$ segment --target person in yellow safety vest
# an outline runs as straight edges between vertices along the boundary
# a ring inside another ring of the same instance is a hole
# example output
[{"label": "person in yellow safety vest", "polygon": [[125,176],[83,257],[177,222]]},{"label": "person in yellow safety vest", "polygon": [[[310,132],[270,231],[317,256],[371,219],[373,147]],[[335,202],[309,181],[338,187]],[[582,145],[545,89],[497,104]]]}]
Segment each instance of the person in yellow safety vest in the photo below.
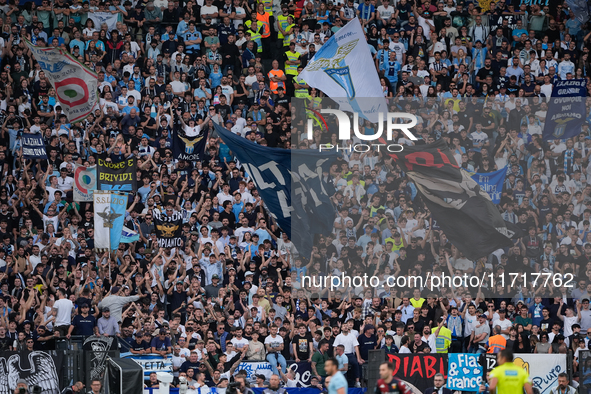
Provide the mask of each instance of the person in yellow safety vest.
[{"label": "person in yellow safety vest", "polygon": [[292,16],[290,15],[289,15],[287,21],[288,19],[288,25],[285,27],[284,32],[283,43],[283,47],[288,47],[293,37],[293,33],[295,26],[294,20]]},{"label": "person in yellow safety vest", "polygon": [[295,24],[292,16],[290,15],[287,19],[289,24],[285,29],[285,37],[283,37],[283,46],[284,48],[288,46],[291,41],[292,37],[293,39],[293,34],[292,34],[295,27]]},{"label": "person in yellow safety vest", "polygon": [[261,54],[263,50],[262,43],[262,35],[260,34],[261,26],[256,18],[256,14],[252,14],[252,21],[246,21],[245,24],[251,36],[251,40],[257,44],[257,52]]},{"label": "person in yellow safety vest", "polygon": [[277,94],[277,87],[281,87],[285,90],[285,84],[286,76],[283,70],[279,69],[279,62],[276,60],[272,60],[272,69],[268,73],[270,84],[270,88],[273,94]]},{"label": "person in yellow safety vest", "polygon": [[452,334],[450,330],[444,325],[445,321],[443,317],[439,317],[437,321],[439,325],[430,331],[435,335],[435,344],[437,353],[447,353],[452,343],[451,338]]},{"label": "person in yellow safety vest", "polygon": [[264,5],[264,9],[266,13],[267,13],[271,16],[273,16],[273,0],[259,0],[260,3]]},{"label": "person in yellow safety vest", "polygon": [[493,327],[494,336],[489,337],[488,344],[488,348],[487,353],[492,354],[498,353],[505,349],[507,342],[501,333],[502,331],[501,326],[497,325]]},{"label": "person in yellow safety vest", "polygon": [[282,39],[289,35],[290,34],[285,34],[286,30],[285,30],[288,25],[289,25],[288,20],[287,21],[289,15],[290,17],[289,10],[287,4],[284,4],[280,7],[282,7],[282,14],[278,16],[277,16],[278,38]]},{"label": "person in yellow safety vest", "polygon": [[284,53],[285,73],[291,76],[298,76],[298,68],[301,63],[301,57],[300,53],[295,51],[295,43],[290,41],[289,45],[289,49]]},{"label": "person in yellow safety vest", "polygon": [[294,94],[296,98],[305,98],[309,97],[309,87],[304,80],[299,77],[299,75],[303,70],[302,66],[297,68],[298,75],[295,75],[293,78],[294,90],[295,88]]}]

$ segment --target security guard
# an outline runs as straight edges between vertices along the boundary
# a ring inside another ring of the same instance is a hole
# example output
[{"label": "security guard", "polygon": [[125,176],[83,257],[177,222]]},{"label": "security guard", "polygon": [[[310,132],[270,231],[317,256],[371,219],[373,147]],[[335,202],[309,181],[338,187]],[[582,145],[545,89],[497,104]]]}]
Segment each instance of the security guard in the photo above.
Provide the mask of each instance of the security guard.
[{"label": "security guard", "polygon": [[289,43],[289,48],[284,54],[285,70],[285,74],[292,77],[298,75],[298,69],[301,63],[300,59],[301,55],[299,52],[295,51],[295,43]]},{"label": "security guard", "polygon": [[[286,37],[285,36],[282,32],[282,31],[286,32],[288,30],[286,30],[289,25],[288,18],[290,16],[289,11],[287,4],[282,4],[281,8],[282,10],[282,14],[278,16],[277,17],[278,35],[278,39],[283,39]],[[284,41],[284,45],[285,47],[285,43]]]},{"label": "security guard", "polygon": [[250,32],[251,38],[257,45],[257,53],[262,53],[263,50],[261,30],[262,26],[258,21],[254,12],[252,15],[252,20],[244,22],[248,30],[246,31]]},{"label": "security guard", "polygon": [[299,74],[303,71],[303,67],[298,67],[297,72],[298,70],[298,75],[294,76],[292,80],[293,80],[294,88],[294,94],[296,98],[308,98],[309,96],[309,87],[306,83],[306,82],[299,78]]}]

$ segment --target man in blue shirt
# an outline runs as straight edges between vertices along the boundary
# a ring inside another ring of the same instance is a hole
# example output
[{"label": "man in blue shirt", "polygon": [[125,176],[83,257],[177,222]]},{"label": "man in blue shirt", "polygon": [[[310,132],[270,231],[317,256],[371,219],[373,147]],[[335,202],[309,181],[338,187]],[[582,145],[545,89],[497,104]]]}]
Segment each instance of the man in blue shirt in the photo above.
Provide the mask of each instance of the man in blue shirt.
[{"label": "man in blue shirt", "polygon": [[357,15],[364,28],[370,25],[375,19],[375,8],[370,2],[370,0],[365,0],[364,3],[359,5],[357,11]]},{"label": "man in blue shirt", "polygon": [[202,36],[200,32],[195,29],[195,22],[191,21],[188,26],[188,30],[183,34],[183,38],[186,48],[186,52],[190,55],[194,53],[199,53],[200,49],[200,45],[202,40]]},{"label": "man in blue shirt", "polygon": [[348,385],[347,380],[343,374],[338,369],[338,361],[334,358],[330,358],[325,362],[325,366],[324,366],[327,376],[330,376],[330,382],[328,386],[328,394],[346,394],[348,391]]}]

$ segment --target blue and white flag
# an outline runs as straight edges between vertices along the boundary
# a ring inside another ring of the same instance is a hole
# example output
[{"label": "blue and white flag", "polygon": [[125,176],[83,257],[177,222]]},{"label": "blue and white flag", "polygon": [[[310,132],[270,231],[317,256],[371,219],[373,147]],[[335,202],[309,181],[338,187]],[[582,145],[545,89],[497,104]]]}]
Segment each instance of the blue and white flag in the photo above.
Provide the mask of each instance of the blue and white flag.
[{"label": "blue and white flag", "polygon": [[215,130],[232,152],[236,155],[256,186],[270,213],[275,219],[280,228],[287,234],[302,255],[309,256],[312,248],[314,234],[327,234],[332,231],[335,215],[335,209],[330,199],[332,187],[322,181],[323,166],[326,167],[340,155],[336,152],[322,153],[312,150],[291,150],[265,147],[238,136],[214,123]]},{"label": "blue and white flag", "polygon": [[586,99],[587,91],[585,79],[572,80],[567,80],[557,81],[554,86],[548,107],[543,135],[544,140],[560,139],[562,140],[578,136],[581,132],[581,127],[585,120],[586,112]]},{"label": "blue and white flag", "polygon": [[34,58],[55,90],[56,98],[59,102],[70,123],[80,122],[98,108],[98,98],[97,81],[98,75],[87,67],[65,49],[48,47],[37,47],[27,40],[25,42],[30,50]]},{"label": "blue and white flag", "polygon": [[479,362],[479,355],[475,354],[467,354],[449,353],[448,357],[447,388],[453,391],[457,390],[469,392],[477,392],[479,389],[481,381],[482,381],[483,369]]},{"label": "blue and white flag", "polygon": [[94,221],[95,235],[95,249],[100,252],[117,249],[121,241],[122,234],[128,199],[126,195],[105,191],[94,190],[93,195]]},{"label": "blue and white flag", "polygon": [[507,168],[505,167],[501,169],[494,172],[488,173],[477,173],[471,174],[472,179],[477,182],[482,190],[488,193],[491,199],[494,204],[499,204],[500,202],[503,186],[507,172]]},{"label": "blue and white flag", "polygon": [[34,134],[24,133],[21,138],[22,148],[22,154],[25,159],[47,159],[47,155],[45,145],[43,138],[41,134]]},{"label": "blue and white flag", "polygon": [[125,226],[123,226],[123,228],[120,242],[123,243],[132,243],[139,240],[140,238],[138,232],[132,230]]},{"label": "blue and white flag", "polygon": [[362,28],[358,18],[355,18],[331,37],[317,52],[313,58],[299,75],[309,86],[319,89],[339,104],[341,110],[356,113],[374,123],[379,122],[378,114],[387,112],[387,106],[377,72]]}]

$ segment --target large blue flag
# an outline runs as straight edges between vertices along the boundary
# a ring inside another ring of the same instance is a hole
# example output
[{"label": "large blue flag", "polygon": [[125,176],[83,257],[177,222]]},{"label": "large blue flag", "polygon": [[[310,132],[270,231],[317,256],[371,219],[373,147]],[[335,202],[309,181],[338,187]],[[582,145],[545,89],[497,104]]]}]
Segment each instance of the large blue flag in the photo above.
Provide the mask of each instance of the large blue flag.
[{"label": "large blue flag", "polygon": [[586,99],[587,91],[585,79],[572,80],[567,80],[557,81],[554,85],[551,98],[548,103],[548,107],[543,134],[544,140],[573,138],[581,133],[581,127],[585,120],[586,112]]},{"label": "large blue flag", "polygon": [[480,189],[488,193],[491,199],[494,204],[500,204],[501,195],[507,171],[506,167],[501,169],[494,172],[488,173],[477,173],[471,174],[472,179],[473,179],[480,185]]},{"label": "large blue flag", "polygon": [[322,153],[312,150],[291,150],[265,147],[254,143],[229,131],[214,123],[215,130],[244,167],[255,184],[265,204],[279,226],[289,237],[302,255],[309,256],[312,248],[314,234],[326,234],[332,231],[336,211],[330,199],[332,186],[322,182],[322,170],[340,155],[336,152]]}]

